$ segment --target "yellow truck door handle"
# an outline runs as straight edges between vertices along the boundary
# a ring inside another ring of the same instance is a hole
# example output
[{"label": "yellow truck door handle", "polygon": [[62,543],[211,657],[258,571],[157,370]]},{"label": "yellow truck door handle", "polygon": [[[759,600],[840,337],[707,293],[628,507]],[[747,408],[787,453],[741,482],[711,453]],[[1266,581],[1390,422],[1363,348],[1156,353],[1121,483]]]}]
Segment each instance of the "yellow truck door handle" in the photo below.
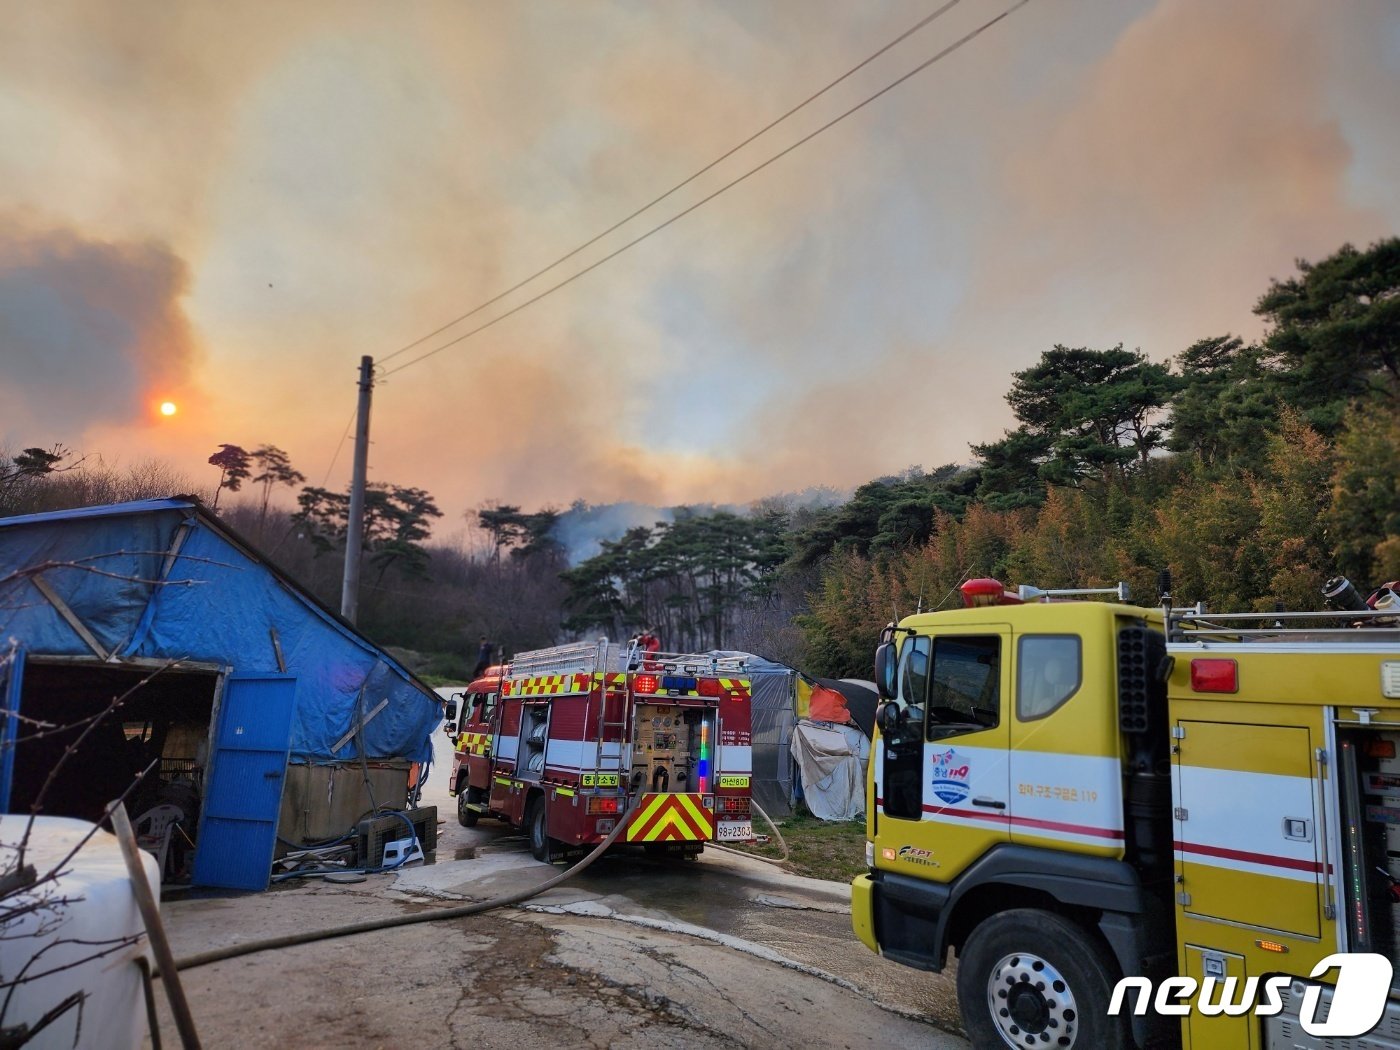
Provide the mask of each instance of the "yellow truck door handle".
[{"label": "yellow truck door handle", "polygon": [[973,798],[973,805],[977,806],[1002,810],[1006,809],[1006,803],[1002,801],[988,798]]}]

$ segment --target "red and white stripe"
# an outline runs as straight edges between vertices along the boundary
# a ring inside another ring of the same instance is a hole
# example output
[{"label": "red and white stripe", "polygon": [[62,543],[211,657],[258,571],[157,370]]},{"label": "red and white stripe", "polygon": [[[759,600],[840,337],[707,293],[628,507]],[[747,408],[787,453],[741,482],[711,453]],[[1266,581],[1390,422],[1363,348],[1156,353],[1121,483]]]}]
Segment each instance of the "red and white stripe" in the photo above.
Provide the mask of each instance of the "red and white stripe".
[{"label": "red and white stripe", "polygon": [[[1316,881],[1323,872],[1317,838],[1320,831],[1315,812],[1315,785],[1309,777],[1181,765],[1173,770],[1175,806],[1187,815],[1175,825],[1175,847],[1182,863],[1200,864],[1252,874],[1310,882]],[[1307,820],[1310,834],[1308,841],[1285,838],[1284,819]]]}]

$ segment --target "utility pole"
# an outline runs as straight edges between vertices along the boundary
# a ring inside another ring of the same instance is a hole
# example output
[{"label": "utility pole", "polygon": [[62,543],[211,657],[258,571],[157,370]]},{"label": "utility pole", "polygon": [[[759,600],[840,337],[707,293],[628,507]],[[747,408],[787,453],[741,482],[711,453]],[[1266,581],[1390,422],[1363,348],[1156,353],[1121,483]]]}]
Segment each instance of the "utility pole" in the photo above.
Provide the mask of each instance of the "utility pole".
[{"label": "utility pole", "polygon": [[373,382],[373,358],[367,355],[361,359],[353,473],[348,516],[341,608],[341,615],[352,624],[356,622],[362,545],[371,398]]}]

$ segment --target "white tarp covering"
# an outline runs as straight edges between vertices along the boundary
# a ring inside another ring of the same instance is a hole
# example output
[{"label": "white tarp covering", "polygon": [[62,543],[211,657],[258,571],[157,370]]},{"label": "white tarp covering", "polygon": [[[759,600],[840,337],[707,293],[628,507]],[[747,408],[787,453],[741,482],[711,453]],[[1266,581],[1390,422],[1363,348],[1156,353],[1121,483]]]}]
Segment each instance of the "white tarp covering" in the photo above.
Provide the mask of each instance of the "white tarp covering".
[{"label": "white tarp covering", "polygon": [[800,720],[795,726],[792,738],[792,754],[800,770],[805,801],[813,815],[824,820],[853,820],[863,815],[865,776],[869,753],[869,742],[856,726]]},{"label": "white tarp covering", "polygon": [[[34,892],[22,891],[6,899],[2,911],[14,917],[5,928],[0,980],[11,981],[41,973],[46,976],[15,986],[3,1018],[3,1026],[33,1025],[72,994],[83,995],[82,1007],[71,1009],[26,1045],[26,1050],[125,1050],[139,1045],[146,1032],[145,998],[136,959],[151,956],[129,878],[115,835],[99,830],[55,879]],[[37,817],[23,859],[41,876],[53,870],[93,827],[87,821],[58,817]],[[14,868],[15,848],[27,825],[27,815],[6,815],[0,822],[0,871]],[[155,858],[143,852],[142,856],[153,896],[159,898],[159,869]],[[25,906],[46,897],[63,903],[26,912]]]}]

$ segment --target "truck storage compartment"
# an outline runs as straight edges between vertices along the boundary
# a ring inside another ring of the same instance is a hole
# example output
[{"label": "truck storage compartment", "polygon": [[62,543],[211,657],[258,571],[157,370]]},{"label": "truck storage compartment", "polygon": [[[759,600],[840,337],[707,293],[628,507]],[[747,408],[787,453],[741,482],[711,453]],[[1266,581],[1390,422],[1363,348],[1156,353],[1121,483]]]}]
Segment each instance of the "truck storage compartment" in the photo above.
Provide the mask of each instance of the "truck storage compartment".
[{"label": "truck storage compartment", "polygon": [[527,704],[522,711],[520,739],[516,775],[522,779],[537,780],[542,776],[545,765],[550,707],[546,704]]},{"label": "truck storage compartment", "polygon": [[1400,728],[1338,728],[1343,893],[1350,951],[1376,951],[1400,966]]}]

